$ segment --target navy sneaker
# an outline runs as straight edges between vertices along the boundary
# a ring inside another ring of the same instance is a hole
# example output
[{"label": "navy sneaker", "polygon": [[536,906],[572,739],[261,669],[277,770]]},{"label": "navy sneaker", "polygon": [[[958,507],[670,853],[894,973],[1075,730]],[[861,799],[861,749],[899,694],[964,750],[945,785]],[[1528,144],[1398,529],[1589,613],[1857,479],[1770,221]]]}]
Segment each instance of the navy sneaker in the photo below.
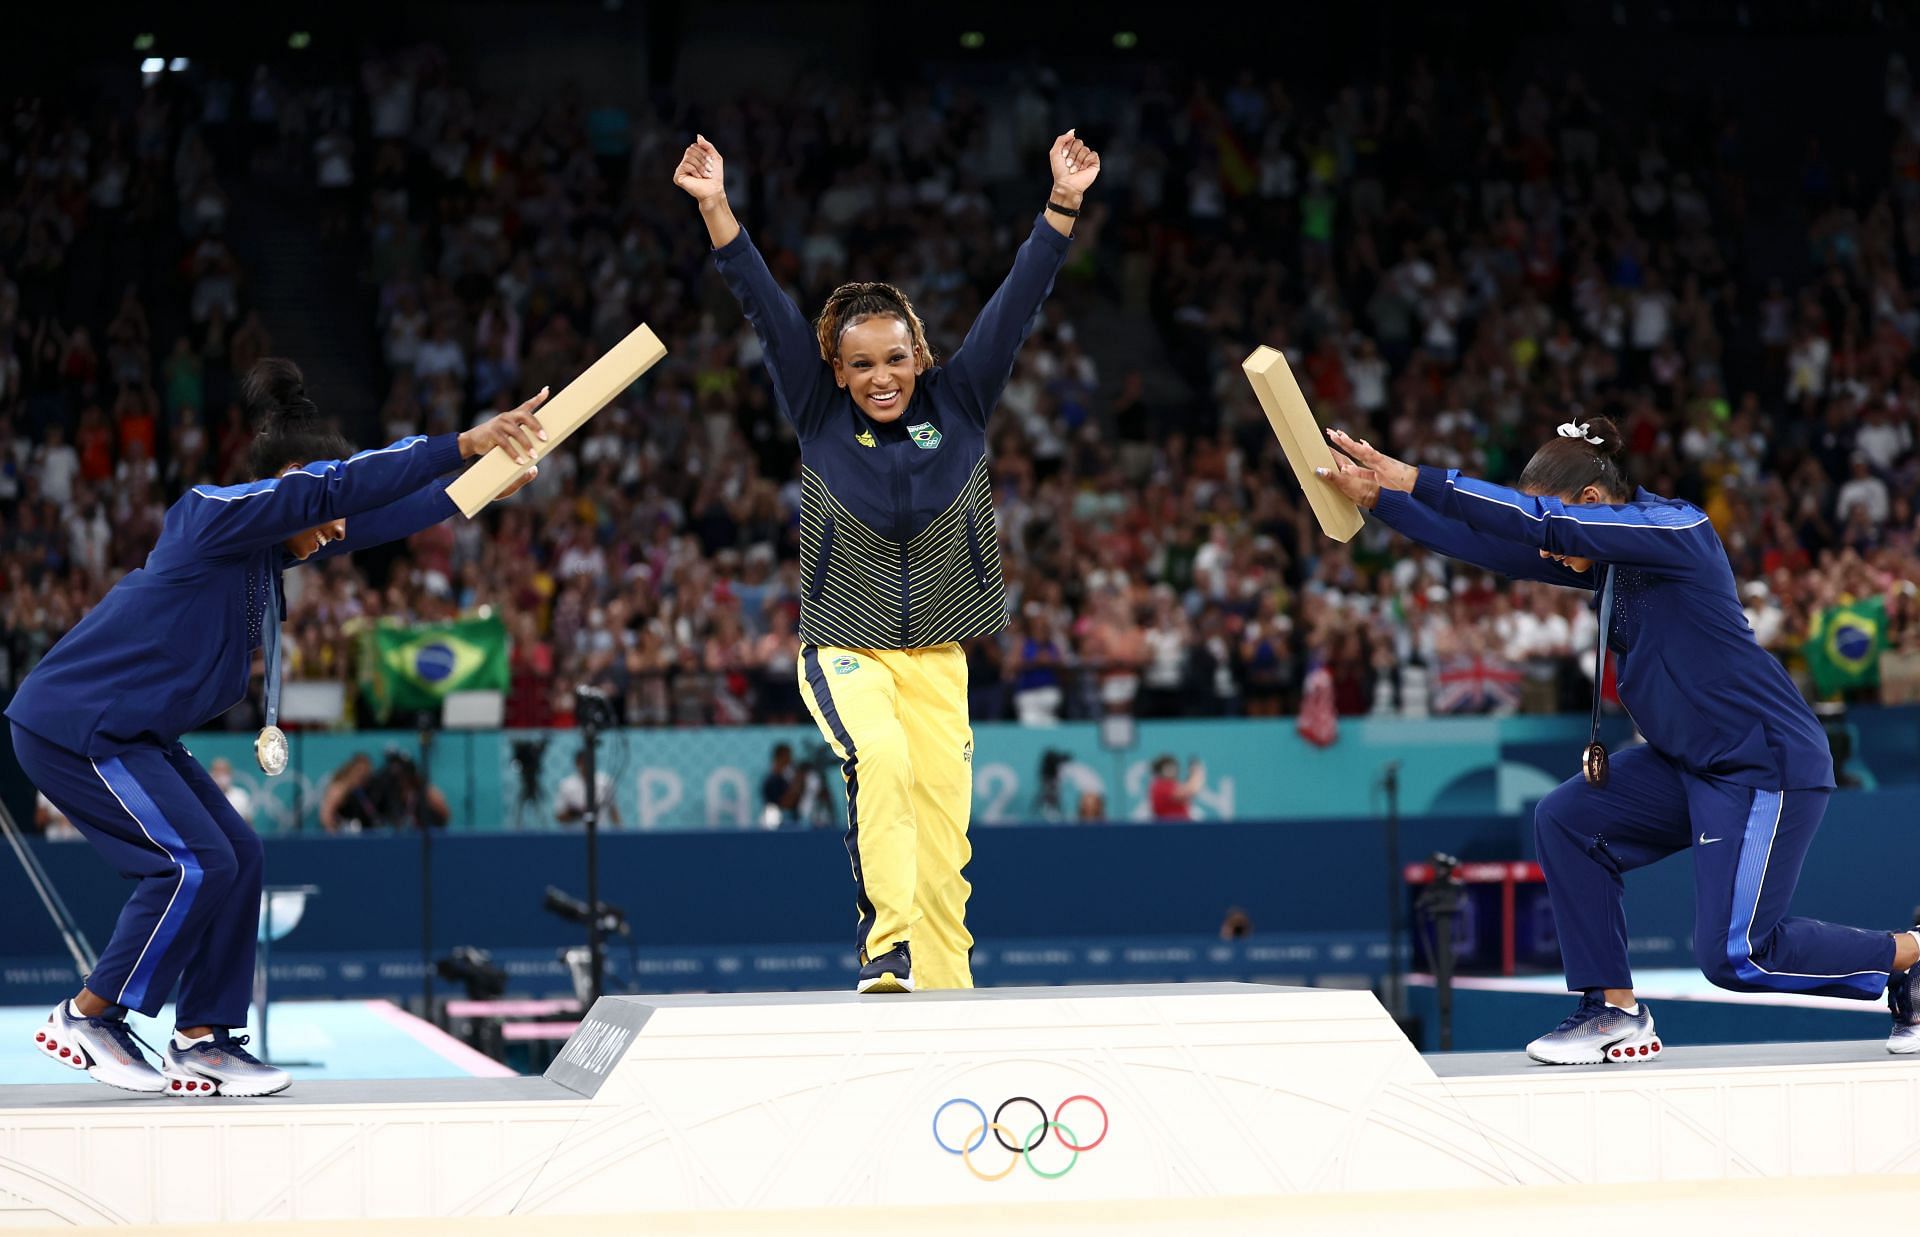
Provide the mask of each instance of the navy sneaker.
[{"label": "navy sneaker", "polygon": [[1890,973],[1887,995],[1894,1026],[1886,1045],[1890,1053],[1909,1054],[1920,1052],[1920,1015],[1916,1015],[1916,996],[1920,996],[1920,968],[1912,971]]},{"label": "navy sneaker", "polygon": [[1529,1057],[1544,1064],[1561,1065],[1641,1062],[1657,1058],[1662,1049],[1649,1008],[1642,1001],[1636,1015],[1608,1005],[1599,993],[1585,995],[1576,1010],[1553,1031],[1531,1042],[1526,1050]]},{"label": "navy sneaker", "polygon": [[888,952],[873,959],[862,967],[856,989],[857,993],[909,993],[913,991],[909,942],[897,942]]},{"label": "navy sneaker", "polygon": [[246,1051],[249,1036],[234,1037],[226,1029],[216,1029],[211,1037],[181,1048],[175,1038],[169,1037],[165,1054],[166,1095],[182,1098],[200,1098],[217,1094],[235,1097],[255,1097],[273,1094],[286,1089],[292,1081],[288,1072],[263,1063]]}]

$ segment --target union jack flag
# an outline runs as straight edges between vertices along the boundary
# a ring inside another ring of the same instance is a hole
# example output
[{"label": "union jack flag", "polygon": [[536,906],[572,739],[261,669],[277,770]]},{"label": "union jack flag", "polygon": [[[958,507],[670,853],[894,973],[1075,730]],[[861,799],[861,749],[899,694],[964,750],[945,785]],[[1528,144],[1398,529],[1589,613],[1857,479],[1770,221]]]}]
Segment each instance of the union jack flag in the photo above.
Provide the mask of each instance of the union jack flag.
[{"label": "union jack flag", "polygon": [[1502,659],[1476,655],[1448,658],[1440,663],[1431,710],[1439,714],[1465,714],[1485,712],[1504,707],[1518,707],[1521,698],[1523,675],[1520,669]]}]

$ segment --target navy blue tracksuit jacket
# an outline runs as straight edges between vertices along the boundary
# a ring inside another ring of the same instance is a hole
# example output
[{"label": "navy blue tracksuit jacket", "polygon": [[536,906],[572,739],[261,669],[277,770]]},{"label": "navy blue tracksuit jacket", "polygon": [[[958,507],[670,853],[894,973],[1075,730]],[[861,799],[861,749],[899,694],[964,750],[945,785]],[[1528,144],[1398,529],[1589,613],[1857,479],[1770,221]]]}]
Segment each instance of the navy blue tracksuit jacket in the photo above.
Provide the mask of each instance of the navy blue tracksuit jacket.
[{"label": "navy blue tracksuit jacket", "polygon": [[180,742],[182,733],[204,726],[243,698],[266,625],[282,619],[281,573],[295,561],[281,543],[297,533],[344,516],[345,538],[318,551],[308,562],[397,539],[441,521],[456,510],[437,478],[461,459],[456,435],[411,438],[343,460],[314,461],[281,477],[237,486],[195,486],[170,507],[159,539],[143,567],[128,574],[35,666],[7,708],[16,753],[28,775],[118,871],[140,881],[86,985],[97,995],[150,1015],[156,1014],[184,973],[178,1004],[179,1025],[244,1026],[250,991],[261,879],[260,841]]},{"label": "navy blue tracksuit jacket", "polygon": [[[1387,525],[1433,550],[1508,576],[1597,591],[1607,568],[1615,573],[1609,641],[1619,695],[1647,744],[1614,755],[1609,784],[1596,789],[1577,774],[1542,800],[1536,812],[1536,843],[1547,878],[1571,990],[1632,987],[1620,893],[1622,873],[1684,849],[1693,851],[1696,882],[1695,956],[1705,974],[1720,986],[1872,998],[1884,989],[1893,954],[1892,936],[1785,914],[1835,778],[1824,730],[1779,662],[1758,645],[1739,605],[1735,579],[1718,535],[1699,507],[1641,490],[1626,504],[1565,504],[1436,468],[1420,468],[1413,494],[1382,490],[1373,513]],[[1595,568],[1582,574],[1540,555],[1544,551],[1595,560]]]}]

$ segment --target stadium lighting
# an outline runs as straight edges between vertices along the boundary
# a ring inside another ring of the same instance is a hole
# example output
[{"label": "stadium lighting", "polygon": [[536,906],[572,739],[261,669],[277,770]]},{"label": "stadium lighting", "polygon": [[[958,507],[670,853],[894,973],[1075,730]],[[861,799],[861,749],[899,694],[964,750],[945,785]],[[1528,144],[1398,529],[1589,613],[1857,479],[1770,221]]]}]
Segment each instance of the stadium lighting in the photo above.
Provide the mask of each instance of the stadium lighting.
[{"label": "stadium lighting", "polygon": [[174,57],[167,66],[169,71],[177,73],[186,71],[189,67],[189,60],[184,57]]},{"label": "stadium lighting", "polygon": [[133,42],[133,49],[139,51],[146,51],[151,49],[155,42],[155,36],[150,32],[143,32],[136,35]]},{"label": "stadium lighting", "polygon": [[293,31],[288,38],[288,47],[293,50],[303,50],[310,46],[312,35],[307,31]]},{"label": "stadium lighting", "polygon": [[1123,50],[1130,50],[1136,47],[1139,41],[1137,33],[1132,31],[1120,31],[1113,34],[1112,41],[1115,48]]},{"label": "stadium lighting", "polygon": [[143,60],[140,67],[143,74],[153,75],[162,72],[165,67],[165,59],[158,57],[150,57]]},{"label": "stadium lighting", "polygon": [[969,50],[976,50],[984,46],[985,36],[983,32],[977,31],[967,31],[960,36],[960,42],[962,47]]}]

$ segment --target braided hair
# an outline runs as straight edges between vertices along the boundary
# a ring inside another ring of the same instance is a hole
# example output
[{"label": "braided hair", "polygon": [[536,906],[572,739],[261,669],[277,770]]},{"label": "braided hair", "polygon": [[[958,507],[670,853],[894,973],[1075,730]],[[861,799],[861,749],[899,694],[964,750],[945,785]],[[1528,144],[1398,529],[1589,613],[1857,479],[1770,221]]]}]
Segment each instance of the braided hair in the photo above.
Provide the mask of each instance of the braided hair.
[{"label": "braided hair", "polygon": [[1597,487],[1602,493],[1617,502],[1630,501],[1635,491],[1625,476],[1620,460],[1625,443],[1613,421],[1602,416],[1578,423],[1570,422],[1560,427],[1559,435],[1539,448],[1521,473],[1516,487],[1524,492],[1565,498],[1578,495],[1588,486]]},{"label": "braided hair", "polygon": [[342,459],[351,454],[351,447],[306,395],[303,376],[298,366],[288,359],[271,357],[258,360],[245,375],[241,390],[243,407],[257,431],[248,451],[248,463],[256,480],[278,476],[288,466],[329,459]]},{"label": "braided hair", "polygon": [[850,282],[834,288],[816,321],[816,333],[822,359],[831,362],[837,358],[841,338],[847,329],[870,317],[891,317],[904,323],[908,329],[915,358],[928,365],[932,364],[933,352],[926,339],[923,323],[907,297],[895,286],[882,282]]}]

